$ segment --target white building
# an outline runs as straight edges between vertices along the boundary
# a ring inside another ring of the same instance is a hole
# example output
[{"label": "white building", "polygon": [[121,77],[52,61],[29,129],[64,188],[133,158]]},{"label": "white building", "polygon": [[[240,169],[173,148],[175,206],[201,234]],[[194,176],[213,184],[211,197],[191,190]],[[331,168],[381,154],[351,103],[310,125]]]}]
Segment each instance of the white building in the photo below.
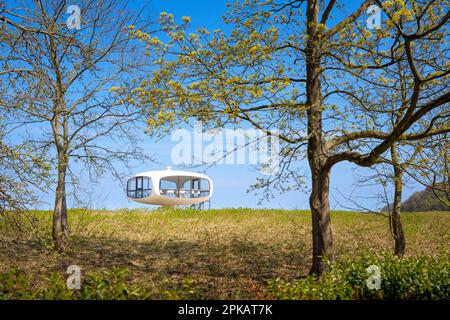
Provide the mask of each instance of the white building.
[{"label": "white building", "polygon": [[143,172],[135,175],[127,181],[127,196],[130,200],[141,203],[167,206],[184,205],[191,205],[200,204],[209,201],[213,192],[213,187],[212,180],[205,175],[199,173],[184,171],[172,171],[169,166],[166,170]]}]

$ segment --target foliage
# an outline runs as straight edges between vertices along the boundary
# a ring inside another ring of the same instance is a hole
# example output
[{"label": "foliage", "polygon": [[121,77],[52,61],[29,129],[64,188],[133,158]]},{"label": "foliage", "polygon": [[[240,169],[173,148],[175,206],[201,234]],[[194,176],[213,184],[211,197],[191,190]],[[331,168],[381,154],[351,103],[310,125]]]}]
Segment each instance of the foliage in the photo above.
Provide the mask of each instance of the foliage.
[{"label": "foliage", "polygon": [[[360,7],[355,11],[346,1],[330,1],[326,10],[313,1],[235,1],[228,4],[229,10],[221,19],[230,31],[220,30],[194,29],[186,16],[179,21],[173,14],[162,12],[159,18],[160,32],[146,33],[132,25],[129,29],[130,34],[146,44],[149,64],[156,67],[136,88],[114,86],[113,90],[127,96],[125,100],[143,107],[148,114],[148,132],[159,136],[163,130],[195,118],[203,121],[204,127],[240,126],[245,123],[278,136],[285,146],[281,154],[286,181],[270,178],[258,182],[255,187],[271,186],[281,190],[287,189],[287,182],[298,185],[298,168],[288,169],[293,159],[301,159],[305,154],[308,124],[307,119],[311,119],[311,110],[319,107],[322,136],[330,157],[330,165],[346,160],[365,166],[373,165],[395,140],[416,141],[436,133],[449,131],[445,104],[449,98],[447,89],[449,76],[448,51],[448,21],[444,3],[433,1],[387,1],[380,5],[386,18],[381,28],[371,32],[367,29],[365,11],[373,1],[359,1]],[[314,85],[307,76],[307,66],[314,63],[323,86],[316,107],[307,98]],[[311,3],[319,12],[323,19],[312,18],[305,8]],[[372,150],[376,151],[370,157],[366,157]],[[347,16],[346,9],[354,12]]]},{"label": "foliage", "polygon": [[[302,279],[292,282],[287,282],[277,278],[268,281],[266,298],[285,299],[339,300],[346,299],[450,299],[450,262],[447,254],[443,253],[435,257],[427,256],[415,256],[401,259],[385,252],[374,254],[367,251],[359,254],[355,257],[348,256],[341,262],[330,266],[330,270],[322,275],[319,279],[310,275]],[[126,278],[127,270],[123,268],[112,268],[111,271],[89,273],[80,290],[68,290],[63,275],[56,273],[52,273],[46,278],[41,279],[46,283],[39,288],[34,284],[33,277],[17,270],[13,270],[0,275],[0,299],[50,299],[65,300],[69,299],[90,300],[100,300],[157,299],[177,300],[182,299],[200,299],[201,291],[195,285],[195,279],[190,277],[182,279],[177,285],[172,284],[165,280],[155,292],[137,285],[131,285]],[[381,290],[369,289],[365,283],[369,275],[366,270],[369,265],[379,266],[381,270]]]},{"label": "foliage", "polygon": [[[422,256],[407,257],[402,259],[387,253],[376,254],[365,252],[353,257],[348,256],[341,262],[330,266],[330,270],[317,280],[313,275],[294,282],[287,282],[278,278],[270,281],[267,288],[269,296],[278,299],[324,299],[328,300],[343,299],[450,299],[450,262],[448,254],[442,253],[438,257]],[[381,286],[380,290],[368,288],[366,281],[370,275],[366,270],[371,264],[380,267],[381,273]]]},{"label": "foliage", "polygon": [[195,287],[195,280],[189,276],[188,278],[182,279],[181,283],[171,284],[168,279],[165,279],[161,288],[156,291],[156,297],[160,299],[170,300],[191,299],[200,299],[201,293],[199,289]]},{"label": "foliage", "polygon": [[[37,199],[33,193],[34,189],[41,190],[45,187],[43,180],[48,177],[49,171],[49,163],[42,157],[40,152],[35,149],[27,142],[13,144],[10,138],[6,133],[6,126],[3,114],[0,118],[0,214],[4,214],[7,211],[17,211],[15,215],[9,215],[16,217],[26,209],[37,203]],[[3,107],[0,101],[0,111]]]},{"label": "foliage", "polygon": [[423,191],[414,193],[412,196],[402,203],[401,210],[410,212],[423,211],[450,211],[450,206],[445,204],[440,198],[444,199],[444,197],[438,198],[439,194],[442,194],[442,192],[438,190],[433,192],[432,188],[428,188]]},{"label": "foliage", "polygon": [[4,300],[9,299],[33,299],[35,295],[30,289],[31,281],[33,276],[26,275],[16,270],[12,270],[8,272],[0,275],[0,299]]},{"label": "foliage", "polygon": [[97,272],[88,274],[85,282],[81,284],[81,290],[68,290],[65,279],[60,273],[52,273],[46,278],[42,279],[45,283],[42,288],[33,286],[33,276],[24,274],[16,269],[4,274],[0,274],[0,299],[51,299],[64,300],[69,299],[92,300],[105,300],[144,299],[148,297],[146,291],[130,284],[126,281],[127,269],[114,267],[109,271]]},{"label": "foliage", "polygon": [[[450,206],[445,203],[444,200],[443,192],[439,190],[434,190],[431,188],[426,188],[425,190],[417,192],[413,194],[406,200],[401,204],[401,211],[406,212],[417,212],[440,211],[450,211]],[[388,206],[384,206],[381,211],[386,213],[388,210]]]}]

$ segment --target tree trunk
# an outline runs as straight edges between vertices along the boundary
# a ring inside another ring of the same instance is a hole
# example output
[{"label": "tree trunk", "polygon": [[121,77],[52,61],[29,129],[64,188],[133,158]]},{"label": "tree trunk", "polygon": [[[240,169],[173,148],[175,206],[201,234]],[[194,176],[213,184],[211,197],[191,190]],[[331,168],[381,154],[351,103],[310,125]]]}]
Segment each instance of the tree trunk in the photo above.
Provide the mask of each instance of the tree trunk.
[{"label": "tree trunk", "polygon": [[312,214],[313,255],[313,261],[310,273],[319,275],[328,270],[327,261],[334,262],[332,235],[329,202],[329,169],[313,170],[312,185],[312,192],[310,198],[310,206]]},{"label": "tree trunk", "polygon": [[330,220],[329,199],[329,180],[330,168],[326,166],[328,156],[328,152],[326,148],[326,142],[323,136],[322,127],[322,104],[320,74],[320,66],[322,55],[318,26],[318,21],[319,9],[318,0],[309,0],[307,6],[307,32],[308,38],[306,46],[306,93],[308,120],[308,160],[311,172],[312,184],[312,192],[310,196],[310,205],[312,216],[313,263],[310,273],[320,275],[327,270],[327,264],[325,260],[334,261],[334,257],[332,245],[332,236]]},{"label": "tree trunk", "polygon": [[65,181],[63,186],[62,203],[62,208],[61,217],[62,231],[66,240],[69,235],[68,215],[67,211],[66,190],[66,183]]},{"label": "tree trunk", "polygon": [[[53,228],[52,233],[54,242],[55,250],[59,252],[64,252],[67,246],[68,234],[67,206],[66,197],[66,176],[68,165],[68,134],[69,130],[68,123],[68,117],[65,99],[64,98],[64,90],[61,81],[61,77],[59,69],[58,67],[57,70],[58,98],[54,107],[54,117],[52,125],[55,145],[57,150],[58,170],[58,175],[56,192],[55,197],[55,203],[53,217]],[[54,61],[55,66],[59,66],[57,60]]]},{"label": "tree trunk", "polygon": [[66,166],[60,164],[58,170],[58,176],[56,193],[55,198],[55,203],[53,215],[53,219],[52,238],[53,236],[55,250],[59,252],[63,252],[66,250],[68,233],[67,210],[66,195],[65,187]]},{"label": "tree trunk", "polygon": [[395,187],[394,200],[392,212],[390,216],[391,222],[392,234],[395,242],[394,249],[394,254],[401,257],[403,256],[405,252],[406,242],[400,215],[401,211],[402,185],[402,171],[401,167],[398,162],[398,158],[395,144],[391,148],[391,154],[394,170],[394,176],[395,174],[394,183]]}]

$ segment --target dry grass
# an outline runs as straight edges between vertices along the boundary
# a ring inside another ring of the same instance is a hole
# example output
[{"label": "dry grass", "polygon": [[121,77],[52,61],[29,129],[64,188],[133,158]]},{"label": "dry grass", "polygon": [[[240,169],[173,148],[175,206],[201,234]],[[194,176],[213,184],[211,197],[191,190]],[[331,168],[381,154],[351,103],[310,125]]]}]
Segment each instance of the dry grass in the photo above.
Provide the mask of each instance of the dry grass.
[{"label": "dry grass", "polygon": [[[276,277],[291,279],[302,277],[308,272],[311,261],[310,214],[304,211],[224,209],[205,211],[175,210],[98,212],[77,210],[70,213],[70,218],[73,238],[69,252],[63,255],[56,255],[36,241],[33,236],[19,236],[9,231],[0,223],[0,272],[14,268],[37,274],[51,271],[64,272],[70,264],[80,265],[83,271],[97,271],[109,269],[114,265],[129,268],[131,281],[156,291],[163,287],[178,286],[186,279],[192,279],[201,296],[205,298],[261,298],[267,280]],[[346,212],[333,212],[332,218],[336,255],[338,259],[344,254],[358,250],[390,250],[392,245],[386,218],[379,216]],[[407,255],[420,254],[435,255],[441,247],[448,249],[450,232],[450,213],[440,212],[404,214],[403,218],[407,240]],[[34,212],[41,222],[42,230],[50,231],[50,214],[46,212]]]}]

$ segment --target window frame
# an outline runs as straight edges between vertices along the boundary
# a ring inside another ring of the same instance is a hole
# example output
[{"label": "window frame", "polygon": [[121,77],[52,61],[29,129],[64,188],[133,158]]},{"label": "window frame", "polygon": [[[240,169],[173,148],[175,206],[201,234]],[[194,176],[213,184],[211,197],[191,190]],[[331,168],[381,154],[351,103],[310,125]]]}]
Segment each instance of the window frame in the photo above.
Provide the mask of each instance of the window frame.
[{"label": "window frame", "polygon": [[[131,177],[127,182],[127,197],[134,199],[141,199],[146,198],[151,196],[152,188],[152,181],[150,177],[142,176]],[[130,180],[134,180],[131,187],[135,188],[134,189],[130,189]],[[144,185],[148,183],[148,188],[144,188]],[[148,192],[148,195],[145,194]]]}]

